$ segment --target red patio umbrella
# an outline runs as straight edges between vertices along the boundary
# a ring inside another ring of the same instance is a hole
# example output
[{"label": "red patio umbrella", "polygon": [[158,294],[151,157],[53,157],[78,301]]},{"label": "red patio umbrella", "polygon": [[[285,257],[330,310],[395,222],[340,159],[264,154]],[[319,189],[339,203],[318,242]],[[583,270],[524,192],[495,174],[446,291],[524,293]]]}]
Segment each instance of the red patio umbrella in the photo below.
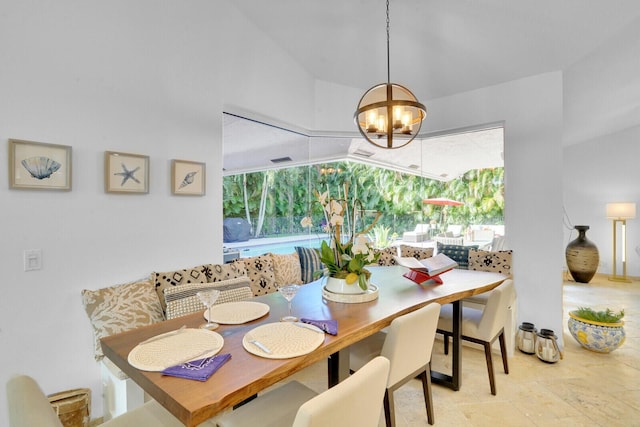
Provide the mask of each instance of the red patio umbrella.
[{"label": "red patio umbrella", "polygon": [[440,210],[438,230],[444,230],[444,224],[446,223],[447,209],[448,206],[460,206],[465,204],[462,202],[446,198],[429,198],[427,199],[423,199],[423,204],[429,204],[436,205],[444,207]]},{"label": "red patio umbrella", "polygon": [[465,205],[463,204],[465,203],[446,198],[429,198],[423,200],[424,205],[425,204],[429,204],[445,206],[458,206]]}]

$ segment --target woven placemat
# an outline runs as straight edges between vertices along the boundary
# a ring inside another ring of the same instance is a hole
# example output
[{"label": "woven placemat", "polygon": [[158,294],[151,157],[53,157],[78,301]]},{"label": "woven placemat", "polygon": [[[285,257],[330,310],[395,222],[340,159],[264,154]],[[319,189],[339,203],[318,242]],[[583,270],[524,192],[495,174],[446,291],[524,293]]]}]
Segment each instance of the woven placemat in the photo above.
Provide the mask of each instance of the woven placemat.
[{"label": "woven placemat", "polygon": [[[212,306],[211,313],[212,321],[221,324],[242,324],[259,318],[265,315],[270,311],[270,307],[266,304],[252,301],[239,301],[220,304]],[[208,321],[208,311],[204,310],[204,316]]]},{"label": "woven placemat", "polygon": [[[281,359],[297,357],[310,353],[321,345],[325,339],[325,335],[323,331],[311,325],[305,324],[301,326],[291,322],[279,322],[275,323],[270,323],[259,326],[248,332],[243,338],[243,346],[248,352],[261,357],[275,359]],[[268,353],[250,341],[255,340],[268,349],[272,352]]]},{"label": "woven placemat", "polygon": [[186,328],[174,334],[145,343],[140,344],[132,349],[128,356],[129,363],[137,369],[148,371],[161,371],[169,367],[197,359],[213,356],[219,352],[224,343],[223,337],[216,332],[203,329]]}]

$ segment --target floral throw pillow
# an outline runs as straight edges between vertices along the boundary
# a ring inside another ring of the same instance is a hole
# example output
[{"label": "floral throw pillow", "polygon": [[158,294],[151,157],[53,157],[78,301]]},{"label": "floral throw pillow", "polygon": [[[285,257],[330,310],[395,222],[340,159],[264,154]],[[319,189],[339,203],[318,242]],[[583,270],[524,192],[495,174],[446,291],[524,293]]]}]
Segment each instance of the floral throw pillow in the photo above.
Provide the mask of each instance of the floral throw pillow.
[{"label": "floral throw pillow", "polygon": [[507,275],[511,278],[512,276],[512,258],[513,250],[495,251],[494,252],[471,249],[468,255],[469,264],[468,269],[470,270],[496,272]]},{"label": "floral throw pillow", "polygon": [[95,356],[96,361],[100,361],[103,357],[100,339],[111,335],[155,323],[164,320],[163,310],[153,285],[149,280],[145,280],[96,290],[83,290],[81,294],[84,308],[90,320],[94,332]]}]

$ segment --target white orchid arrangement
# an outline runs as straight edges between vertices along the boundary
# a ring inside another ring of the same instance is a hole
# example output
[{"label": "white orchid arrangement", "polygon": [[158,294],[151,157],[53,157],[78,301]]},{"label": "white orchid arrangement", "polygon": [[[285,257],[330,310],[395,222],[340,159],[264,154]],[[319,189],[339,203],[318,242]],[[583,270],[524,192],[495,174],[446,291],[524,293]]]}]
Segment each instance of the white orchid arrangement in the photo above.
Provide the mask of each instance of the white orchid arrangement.
[{"label": "white orchid arrangement", "polygon": [[[372,243],[366,234],[378,220],[380,213],[378,213],[372,224],[364,231],[356,233],[355,226],[359,214],[362,210],[361,202],[355,198],[352,205],[353,217],[351,222],[352,226],[349,239],[343,243],[341,231],[345,222],[345,215],[348,215],[346,196],[349,188],[345,186],[345,199],[332,199],[327,191],[321,194],[316,192],[317,201],[322,207],[325,220],[323,230],[331,236],[330,243],[322,241],[321,247],[318,251],[321,260],[325,267],[323,274],[336,278],[345,279],[347,284],[353,284],[357,282],[364,291],[368,288],[368,280],[371,274],[365,267],[376,262],[381,255],[374,250]],[[313,222],[310,215],[301,220],[302,227],[313,227]]]}]

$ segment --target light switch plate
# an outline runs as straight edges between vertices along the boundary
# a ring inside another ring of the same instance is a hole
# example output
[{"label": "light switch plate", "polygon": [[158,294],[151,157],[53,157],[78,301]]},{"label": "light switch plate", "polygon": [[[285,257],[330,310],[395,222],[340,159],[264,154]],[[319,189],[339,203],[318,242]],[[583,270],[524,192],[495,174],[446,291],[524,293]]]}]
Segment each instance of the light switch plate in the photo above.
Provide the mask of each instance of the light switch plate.
[{"label": "light switch plate", "polygon": [[29,271],[40,270],[42,267],[42,249],[33,249],[31,250],[24,250],[24,272]]}]

